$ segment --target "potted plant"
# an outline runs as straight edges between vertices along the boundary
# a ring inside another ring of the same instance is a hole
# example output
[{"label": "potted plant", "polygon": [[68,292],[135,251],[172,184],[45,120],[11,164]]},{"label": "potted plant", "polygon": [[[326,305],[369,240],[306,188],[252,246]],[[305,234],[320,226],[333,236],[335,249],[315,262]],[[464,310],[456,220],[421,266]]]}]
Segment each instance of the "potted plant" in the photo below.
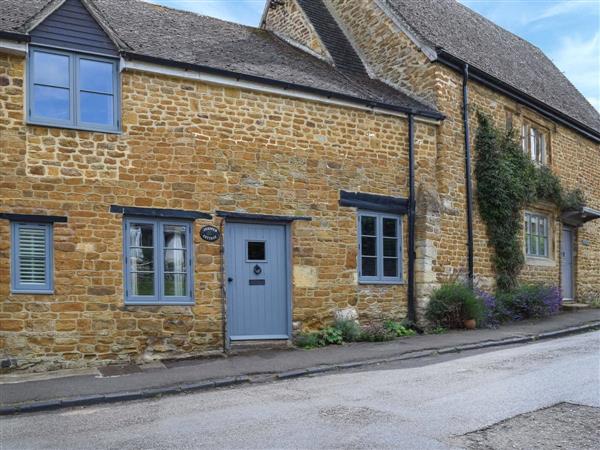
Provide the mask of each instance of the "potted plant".
[{"label": "potted plant", "polygon": [[479,299],[474,295],[464,296],[463,303],[463,324],[465,328],[470,330],[475,329],[477,325],[477,321],[482,317],[483,311],[483,306]]}]

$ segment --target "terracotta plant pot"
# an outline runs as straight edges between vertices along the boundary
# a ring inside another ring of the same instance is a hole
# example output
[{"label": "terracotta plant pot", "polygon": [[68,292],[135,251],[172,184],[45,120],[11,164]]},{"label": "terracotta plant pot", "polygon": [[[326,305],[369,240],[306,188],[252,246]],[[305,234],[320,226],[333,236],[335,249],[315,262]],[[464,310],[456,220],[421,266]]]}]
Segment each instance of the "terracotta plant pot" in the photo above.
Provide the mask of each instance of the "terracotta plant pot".
[{"label": "terracotta plant pot", "polygon": [[464,327],[469,330],[472,330],[476,328],[476,320],[474,319],[466,319],[468,320],[464,320]]}]

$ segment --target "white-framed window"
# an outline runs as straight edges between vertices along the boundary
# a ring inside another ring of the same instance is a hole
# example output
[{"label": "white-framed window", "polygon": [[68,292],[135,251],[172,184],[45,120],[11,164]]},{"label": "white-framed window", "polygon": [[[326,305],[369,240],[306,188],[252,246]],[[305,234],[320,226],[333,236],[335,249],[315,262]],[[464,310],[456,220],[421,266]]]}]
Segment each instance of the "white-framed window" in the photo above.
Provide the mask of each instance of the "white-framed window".
[{"label": "white-framed window", "polygon": [[193,304],[193,283],[192,226],[191,222],[171,220],[128,217],[125,220],[124,252],[125,268],[125,304]]},{"label": "white-framed window", "polygon": [[393,284],[402,282],[402,216],[378,212],[358,211],[358,250],[358,267],[359,281],[365,283],[380,283]]},{"label": "white-framed window", "polygon": [[11,292],[18,293],[53,294],[53,228],[52,223],[11,222]]},{"label": "white-framed window", "polygon": [[549,257],[549,249],[550,245],[549,234],[549,220],[547,216],[539,214],[526,212],[525,215],[525,247],[527,256],[547,258]]},{"label": "white-framed window", "polygon": [[27,120],[30,124],[72,128],[92,131],[119,132],[119,89],[118,60],[67,51],[35,47],[31,47],[28,58]]},{"label": "white-framed window", "polygon": [[521,144],[523,151],[530,156],[531,160],[539,164],[547,164],[548,158],[547,150],[548,144],[548,133],[537,127],[527,123],[523,123],[521,130]]}]

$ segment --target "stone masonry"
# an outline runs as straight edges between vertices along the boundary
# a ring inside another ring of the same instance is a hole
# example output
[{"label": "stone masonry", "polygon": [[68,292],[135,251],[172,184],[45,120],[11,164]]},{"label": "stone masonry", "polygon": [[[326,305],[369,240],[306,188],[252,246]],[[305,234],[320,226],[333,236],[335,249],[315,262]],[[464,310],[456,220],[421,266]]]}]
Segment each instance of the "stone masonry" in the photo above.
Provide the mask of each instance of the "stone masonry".
[{"label": "stone masonry", "polygon": [[[0,195],[3,211],[68,216],[68,222],[54,224],[55,295],[16,295],[9,292],[9,221],[0,221],[0,352],[21,368],[40,370],[205,354],[223,350],[222,240],[212,244],[199,239],[199,227],[210,223],[222,229],[221,219],[195,221],[194,233],[195,277],[195,306],[124,306],[122,239],[123,216],[109,213],[110,204],[203,211],[236,210],[266,214],[312,216],[313,221],[293,223],[293,320],[310,330],[331,321],[335,310],[354,306],[363,320],[406,316],[406,285],[358,285],[357,280],[356,209],[338,206],[340,189],[407,197],[407,119],[357,110],[132,71],[122,73],[122,102],[123,134],[117,135],[27,126],[22,118],[24,57],[0,55]],[[417,121],[415,141],[419,166],[432,168],[436,146],[436,126]]]},{"label": "stone masonry", "polygon": [[[222,210],[265,214],[310,216],[312,220],[292,223],[292,319],[300,330],[313,330],[331,322],[336,310],[355,307],[361,321],[405,318],[407,310],[406,285],[358,284],[356,208],[339,207],[340,190],[408,197],[408,123],[405,117],[201,82],[128,69],[121,74],[122,132],[116,135],[27,125],[24,119],[25,56],[0,53],[0,212],[67,216],[67,223],[54,223],[54,295],[10,294],[10,223],[0,219],[0,359],[16,369],[42,370],[204,355],[224,351],[223,238],[213,244],[200,239],[199,228],[210,223],[223,231],[226,225],[221,218],[195,220],[193,231],[195,306],[125,306],[123,282],[123,216],[109,212],[110,204],[211,212]],[[404,28],[390,19],[376,1],[326,0],[326,5],[339,21],[372,75],[437,107],[447,117],[440,124],[416,120],[415,141],[417,203],[416,230],[416,288],[418,313],[421,317],[432,290],[467,267],[467,240],[462,97],[462,75],[430,59]],[[470,81],[470,126],[475,139],[477,109],[490,114],[498,126],[505,126],[508,111],[517,130],[524,120],[536,124],[549,135],[549,164],[567,188],[581,188],[591,206],[600,207],[600,146],[565,126],[553,122],[489,88]],[[330,56],[296,0],[284,0],[267,11],[265,27],[330,61]],[[600,219],[577,229],[575,250],[576,296],[600,291]],[[527,209],[547,213],[551,219],[550,259],[543,261],[528,259],[521,279],[560,284],[561,221],[554,206],[540,203]],[[494,289],[493,253],[475,203],[475,273],[483,287]],[[403,222],[404,275],[407,267],[407,220]]]},{"label": "stone masonry", "polygon": [[[417,178],[422,194],[417,205],[417,222],[422,221],[417,232],[426,237],[418,240],[417,271],[420,264],[433,272],[417,278],[417,290],[421,289],[420,304],[426,302],[426,293],[467,265],[466,203],[464,165],[464,135],[462,119],[462,75],[439,63],[431,61],[401,25],[394,22],[379,5],[386,2],[366,0],[326,0],[326,4],[342,21],[349,35],[370,68],[379,78],[432,102],[447,117],[437,130],[435,165],[426,171],[435,175],[431,184],[417,168]],[[512,113],[514,128],[519,131],[523,120],[536,124],[549,134],[550,167],[568,189],[580,188],[584,193],[588,204],[594,207],[600,206],[600,145],[557,123],[474,81],[469,81],[470,122],[472,141],[474,141],[477,127],[475,112],[479,110],[492,116],[497,126],[505,128],[507,111]],[[600,221],[592,221],[577,230],[575,254],[576,290],[577,297],[589,292],[600,293]],[[550,204],[530,205],[529,210],[543,212],[551,216],[551,231],[550,260],[541,262],[529,257],[522,273],[523,280],[560,284],[560,254],[561,224],[558,210]],[[475,200],[474,229],[475,272],[482,285],[493,288],[494,276],[491,256],[493,251],[488,242],[485,226],[478,214]]]}]

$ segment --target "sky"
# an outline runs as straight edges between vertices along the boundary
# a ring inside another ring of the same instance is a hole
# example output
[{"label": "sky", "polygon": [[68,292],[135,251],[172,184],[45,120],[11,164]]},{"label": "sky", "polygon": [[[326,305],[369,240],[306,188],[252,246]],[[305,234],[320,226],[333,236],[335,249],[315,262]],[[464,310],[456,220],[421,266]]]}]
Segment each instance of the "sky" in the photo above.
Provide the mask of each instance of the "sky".
[{"label": "sky", "polygon": [[[501,26],[527,40],[542,49],[588,100],[600,112],[600,0],[459,0],[464,4]],[[183,9],[231,21],[253,26],[258,26],[264,7],[265,0],[152,0],[152,2],[179,9]]]}]

